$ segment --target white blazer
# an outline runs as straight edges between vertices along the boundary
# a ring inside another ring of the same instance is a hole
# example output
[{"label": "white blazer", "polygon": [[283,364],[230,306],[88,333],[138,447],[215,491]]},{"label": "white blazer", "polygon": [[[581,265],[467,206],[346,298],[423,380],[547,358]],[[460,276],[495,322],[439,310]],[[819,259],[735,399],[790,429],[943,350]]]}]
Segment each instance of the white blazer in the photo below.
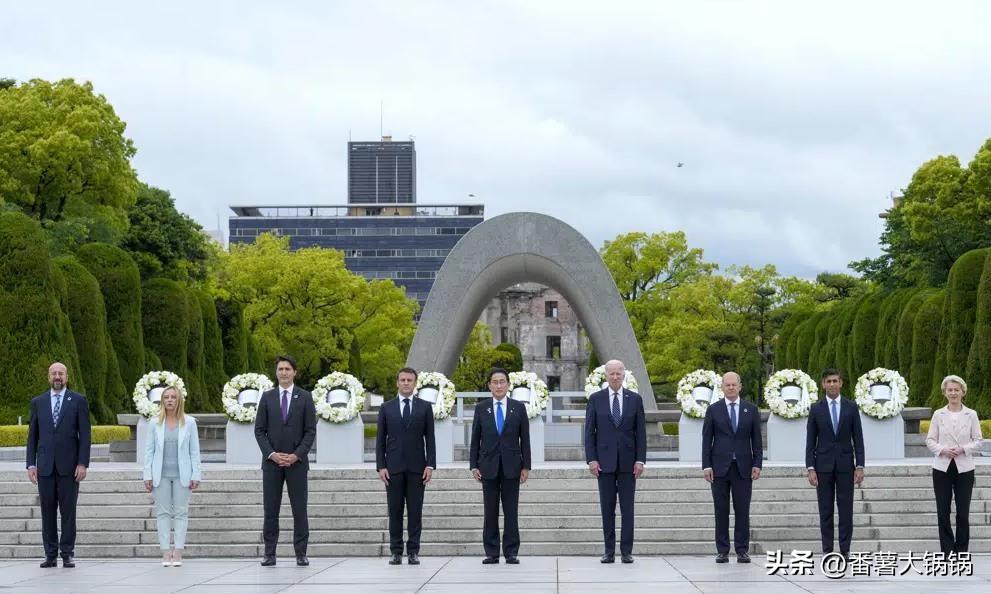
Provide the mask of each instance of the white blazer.
[{"label": "white blazer", "polygon": [[[963,405],[960,415],[962,420],[955,433],[952,429],[948,408],[944,406],[936,411],[933,415],[926,441],[927,448],[934,454],[933,468],[944,472],[948,470],[950,461],[954,460],[958,472],[974,471],[975,467],[973,455],[981,449],[982,437],[979,418],[974,410]],[[945,456],[940,456],[941,451],[954,447],[963,447],[965,455],[952,458]]]},{"label": "white blazer", "polygon": [[[178,426],[178,460],[180,485],[188,488],[191,480],[201,481],[200,452],[196,420],[191,416],[185,415],[185,422]],[[164,452],[165,425],[155,420],[149,422],[145,451],[143,480],[153,480],[153,486],[159,486],[161,480]]]}]

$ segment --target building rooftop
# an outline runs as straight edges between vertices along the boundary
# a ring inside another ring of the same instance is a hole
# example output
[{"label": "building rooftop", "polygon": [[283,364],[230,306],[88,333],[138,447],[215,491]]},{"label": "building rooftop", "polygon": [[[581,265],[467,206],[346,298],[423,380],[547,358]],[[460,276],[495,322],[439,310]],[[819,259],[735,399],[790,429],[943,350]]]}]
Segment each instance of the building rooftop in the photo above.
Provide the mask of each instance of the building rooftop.
[{"label": "building rooftop", "polygon": [[414,204],[353,203],[336,205],[259,205],[255,206],[239,205],[230,205],[231,210],[239,217],[309,217],[324,218],[347,217],[370,217],[374,218],[397,217],[405,218],[414,217],[463,217],[467,216],[484,217],[484,204],[438,204],[434,205]]}]

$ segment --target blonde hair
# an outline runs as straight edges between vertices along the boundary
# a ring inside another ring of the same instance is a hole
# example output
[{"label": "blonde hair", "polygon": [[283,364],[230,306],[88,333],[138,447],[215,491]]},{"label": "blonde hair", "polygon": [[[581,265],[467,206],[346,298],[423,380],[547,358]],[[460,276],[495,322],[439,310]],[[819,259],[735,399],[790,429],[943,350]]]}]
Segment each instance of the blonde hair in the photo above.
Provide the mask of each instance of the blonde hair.
[{"label": "blonde hair", "polygon": [[967,393],[967,385],[965,381],[960,377],[956,375],[948,375],[942,380],[941,385],[941,392],[945,393],[946,387],[948,383],[956,383],[961,386],[964,397]]},{"label": "blonde hair", "polygon": [[160,412],[158,416],[158,423],[164,425],[166,418],[166,409],[162,401],[164,401],[164,396],[170,391],[176,392],[177,402],[176,414],[180,425],[183,425],[185,421],[184,404],[185,399],[181,391],[173,386],[168,386],[161,394],[162,397],[160,401]]}]

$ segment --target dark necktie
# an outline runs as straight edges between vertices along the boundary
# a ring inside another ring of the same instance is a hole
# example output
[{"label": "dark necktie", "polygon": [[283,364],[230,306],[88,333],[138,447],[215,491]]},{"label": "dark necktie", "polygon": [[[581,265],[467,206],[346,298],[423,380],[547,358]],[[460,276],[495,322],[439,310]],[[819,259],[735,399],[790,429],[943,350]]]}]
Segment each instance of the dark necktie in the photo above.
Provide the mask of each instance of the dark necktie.
[{"label": "dark necktie", "polygon": [[281,411],[282,419],[284,423],[287,421],[288,407],[288,391],[283,389],[282,394],[281,407]]},{"label": "dark necktie", "polygon": [[731,426],[734,433],[737,431],[737,427],[738,425],[737,420],[737,416],[735,408],[736,404],[735,402],[730,404],[730,416]]},{"label": "dark necktie", "polygon": [[61,401],[61,394],[56,396],[56,401],[55,406],[53,412],[53,422],[57,425],[59,420]]},{"label": "dark necktie", "polygon": [[402,419],[404,424],[408,425],[410,417],[410,398],[404,398],[404,405],[402,413]]},{"label": "dark necktie", "polygon": [[497,405],[496,419],[497,433],[501,436],[503,432],[504,422],[504,417],[502,407],[502,402],[500,401],[496,403]]},{"label": "dark necktie", "polygon": [[619,401],[619,397],[618,393],[614,393],[611,411],[611,415],[614,425],[618,428],[621,422],[621,411]]}]

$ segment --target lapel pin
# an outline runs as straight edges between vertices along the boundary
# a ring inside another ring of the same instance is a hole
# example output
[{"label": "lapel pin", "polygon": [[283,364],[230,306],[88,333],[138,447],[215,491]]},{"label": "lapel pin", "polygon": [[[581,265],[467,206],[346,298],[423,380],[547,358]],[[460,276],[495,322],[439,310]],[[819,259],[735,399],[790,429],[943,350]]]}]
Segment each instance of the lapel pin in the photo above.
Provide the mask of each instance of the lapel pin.
[{"label": "lapel pin", "polygon": [[491,407],[487,409],[487,412],[489,413],[493,412],[492,411]]},{"label": "lapel pin", "polygon": [[298,394],[294,394],[293,397],[295,399],[299,398],[298,397]]},{"label": "lapel pin", "polygon": [[748,412],[746,408],[743,408],[743,411],[741,412],[746,413]]}]

